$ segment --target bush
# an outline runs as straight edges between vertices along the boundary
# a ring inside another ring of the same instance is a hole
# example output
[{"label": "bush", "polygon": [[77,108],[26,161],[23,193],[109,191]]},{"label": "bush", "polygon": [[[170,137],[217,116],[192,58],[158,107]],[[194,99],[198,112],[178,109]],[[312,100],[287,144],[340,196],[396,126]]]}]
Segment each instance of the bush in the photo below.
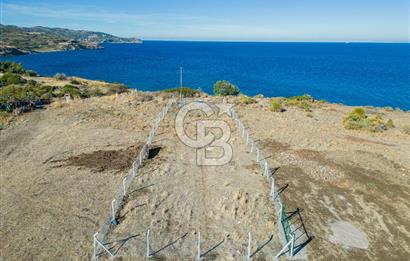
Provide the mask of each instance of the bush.
[{"label": "bush", "polygon": [[27,75],[28,76],[38,76],[38,75],[35,71],[23,69],[25,68],[20,64],[15,62],[5,61],[4,62],[0,62],[0,72],[4,73],[23,74]]},{"label": "bush", "polygon": [[315,100],[308,94],[303,94],[305,95],[298,96],[294,96],[287,98],[287,100],[292,101],[301,101],[312,102]]},{"label": "bush", "polygon": [[255,99],[264,98],[264,95],[262,94],[258,94],[254,96]]},{"label": "bush", "polygon": [[55,79],[58,80],[67,80],[67,76],[63,73],[56,73],[54,76]]},{"label": "bush", "polygon": [[10,112],[17,108],[23,108],[23,111],[30,110],[28,109],[32,107],[40,101],[33,92],[32,87],[23,86],[19,85],[9,85],[0,89],[0,109],[5,111]]},{"label": "bush", "polygon": [[284,105],[289,106],[295,106],[300,108],[306,111],[310,112],[312,107],[311,103],[315,102],[314,101],[314,100],[310,95],[306,94],[305,94],[301,96],[294,96],[286,99],[285,98]]},{"label": "bush", "polygon": [[63,86],[62,90],[62,94],[68,94],[73,98],[86,98],[90,97],[90,95],[87,89],[71,85],[67,84],[68,85]]},{"label": "bush", "polygon": [[257,102],[254,98],[243,95],[242,94],[239,98],[239,102],[242,104],[250,104],[257,103]]},{"label": "bush", "polygon": [[354,108],[343,120],[343,126],[347,129],[351,129],[358,130],[362,129],[367,130],[373,132],[381,132],[385,130],[387,130],[387,124],[383,122],[383,121],[382,117],[378,115],[372,116],[367,116],[363,108]]},{"label": "bush", "polygon": [[12,84],[23,84],[27,82],[26,80],[19,75],[11,73],[12,72],[6,72],[0,79],[0,86],[6,86]]},{"label": "bush", "polygon": [[275,99],[271,99],[270,102],[270,110],[276,112],[282,112],[283,110],[283,109],[280,103]]},{"label": "bush", "polygon": [[184,87],[180,88],[175,88],[163,90],[162,92],[167,93],[174,93],[178,96],[179,96],[180,92],[183,97],[194,97],[200,94],[199,91],[188,87]]},{"label": "bush", "polygon": [[221,80],[223,81],[217,81],[214,85],[214,91],[215,95],[227,96],[228,95],[238,95],[239,93],[240,92],[238,87],[231,83],[225,80]]},{"label": "bush", "polygon": [[15,62],[5,61],[4,62],[0,62],[0,72],[4,73],[8,73],[23,74],[25,71],[24,67],[20,64]]},{"label": "bush", "polygon": [[386,124],[386,127],[389,129],[391,129],[395,127],[392,119],[389,119]]}]

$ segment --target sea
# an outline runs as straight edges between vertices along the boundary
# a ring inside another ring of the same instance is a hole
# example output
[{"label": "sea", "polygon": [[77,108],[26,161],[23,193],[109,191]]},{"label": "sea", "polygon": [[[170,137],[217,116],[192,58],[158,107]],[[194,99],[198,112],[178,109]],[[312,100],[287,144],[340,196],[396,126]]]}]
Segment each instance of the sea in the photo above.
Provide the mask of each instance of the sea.
[{"label": "sea", "polygon": [[180,86],[180,67],[182,67],[182,77],[183,85],[212,94],[214,83],[219,80],[227,80],[239,87],[242,93],[251,96],[262,93],[265,97],[290,96],[309,94],[316,99],[356,106],[388,106],[410,111],[410,43],[278,43],[256,42],[211,42],[189,41],[146,41],[142,44],[103,44],[104,49],[54,52],[2,58],[0,60],[12,60],[23,64],[26,68],[34,70],[43,75],[52,76],[58,73],[111,82],[122,83],[139,90],[154,91]]}]

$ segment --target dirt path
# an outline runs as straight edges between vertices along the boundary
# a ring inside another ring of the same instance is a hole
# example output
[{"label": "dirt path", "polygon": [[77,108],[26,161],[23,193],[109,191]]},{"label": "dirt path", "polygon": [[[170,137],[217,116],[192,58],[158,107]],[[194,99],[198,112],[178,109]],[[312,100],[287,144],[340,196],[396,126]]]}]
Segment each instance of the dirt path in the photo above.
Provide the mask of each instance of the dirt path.
[{"label": "dirt path", "polygon": [[[152,249],[158,258],[192,260],[196,255],[197,230],[201,232],[202,244],[202,254],[213,248],[205,257],[221,260],[237,260],[246,257],[248,232],[252,233],[253,242],[251,247],[254,251],[258,246],[272,238],[262,250],[256,254],[254,258],[270,259],[279,249],[279,240],[277,236],[277,229],[274,224],[273,205],[269,198],[269,189],[252,155],[247,152],[233,124],[230,143],[235,151],[231,162],[223,166],[198,166],[196,162],[195,149],[188,147],[179,140],[174,130],[174,121],[171,112],[162,123],[153,145],[161,148],[158,155],[146,162],[129,188],[129,199],[120,214],[120,224],[109,233],[109,242],[118,241],[114,249],[119,250],[117,255],[143,257],[146,252],[145,231],[150,228],[152,240]],[[188,118],[188,124],[193,125],[195,118]],[[117,240],[136,236],[125,242]],[[225,118],[231,125],[233,122]]]}]

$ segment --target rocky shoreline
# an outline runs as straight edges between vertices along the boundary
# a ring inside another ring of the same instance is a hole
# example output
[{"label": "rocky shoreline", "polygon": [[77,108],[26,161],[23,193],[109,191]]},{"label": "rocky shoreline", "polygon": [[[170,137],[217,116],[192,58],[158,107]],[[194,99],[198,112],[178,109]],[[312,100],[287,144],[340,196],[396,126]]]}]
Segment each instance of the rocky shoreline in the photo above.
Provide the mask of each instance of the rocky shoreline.
[{"label": "rocky shoreline", "polygon": [[103,49],[102,43],[130,43],[141,44],[142,40],[135,38],[131,38],[119,37],[104,33],[79,30],[74,30],[59,28],[36,27],[28,28],[0,24],[0,32],[2,36],[2,40],[0,46],[0,56],[12,56],[36,53],[60,51],[94,49]]}]

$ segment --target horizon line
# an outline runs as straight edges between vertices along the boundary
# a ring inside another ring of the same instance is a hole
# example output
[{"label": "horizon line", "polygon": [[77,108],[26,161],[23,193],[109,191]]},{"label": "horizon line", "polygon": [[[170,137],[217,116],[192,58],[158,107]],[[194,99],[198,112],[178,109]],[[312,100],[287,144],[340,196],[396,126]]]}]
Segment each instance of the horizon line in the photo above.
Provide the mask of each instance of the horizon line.
[{"label": "horizon line", "polygon": [[279,40],[239,40],[209,39],[168,39],[148,38],[146,39],[142,38],[138,38],[144,41],[162,41],[185,42],[231,42],[254,43],[343,43],[347,44],[354,43],[364,43],[387,44],[393,44],[397,43],[404,44],[410,44],[410,40],[408,41],[327,41],[325,40],[321,41],[301,40],[297,41]]}]

